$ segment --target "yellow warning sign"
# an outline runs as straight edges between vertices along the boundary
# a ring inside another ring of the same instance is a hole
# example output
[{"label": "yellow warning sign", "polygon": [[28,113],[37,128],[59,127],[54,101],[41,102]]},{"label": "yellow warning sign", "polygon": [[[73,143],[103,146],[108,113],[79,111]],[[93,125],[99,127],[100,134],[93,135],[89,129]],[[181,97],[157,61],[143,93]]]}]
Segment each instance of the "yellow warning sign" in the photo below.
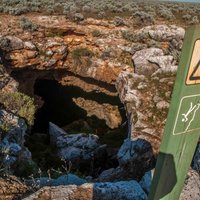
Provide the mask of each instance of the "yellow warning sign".
[{"label": "yellow warning sign", "polygon": [[186,82],[187,85],[196,84],[200,84],[200,40],[197,40],[195,43],[193,52],[191,62],[189,68],[187,77]]}]

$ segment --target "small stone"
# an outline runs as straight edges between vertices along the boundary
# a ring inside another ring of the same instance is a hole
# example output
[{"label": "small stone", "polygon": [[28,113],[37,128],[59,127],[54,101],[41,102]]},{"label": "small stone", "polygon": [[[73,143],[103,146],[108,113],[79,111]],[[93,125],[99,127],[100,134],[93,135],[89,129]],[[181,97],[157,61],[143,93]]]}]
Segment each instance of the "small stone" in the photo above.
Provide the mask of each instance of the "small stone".
[{"label": "small stone", "polygon": [[56,64],[57,60],[52,58],[53,59],[51,59],[44,65],[47,67],[51,67]]},{"label": "small stone", "polygon": [[26,41],[25,43],[24,41],[24,48],[30,50],[36,50],[36,46],[30,41]]},{"label": "small stone", "polygon": [[154,103],[157,103],[163,100],[162,98],[157,95],[156,96],[155,95],[153,99]]},{"label": "small stone", "polygon": [[165,92],[165,96],[168,98],[172,97],[171,96],[171,91],[167,91],[169,92]]},{"label": "small stone", "polygon": [[137,89],[142,90],[147,88],[148,86],[146,83],[142,82],[140,82],[137,88]]},{"label": "small stone", "polygon": [[66,55],[67,53],[67,47],[65,46],[61,46],[57,49],[56,50],[55,52],[62,55]]},{"label": "small stone", "polygon": [[161,110],[166,109],[170,108],[169,107],[169,103],[165,101],[161,101],[156,104],[157,109]]},{"label": "small stone", "polygon": [[53,51],[49,50],[48,50],[45,52],[46,56],[52,56],[53,55]]},{"label": "small stone", "polygon": [[27,50],[26,55],[28,59],[35,58],[38,54],[38,52],[36,51],[28,51]]}]

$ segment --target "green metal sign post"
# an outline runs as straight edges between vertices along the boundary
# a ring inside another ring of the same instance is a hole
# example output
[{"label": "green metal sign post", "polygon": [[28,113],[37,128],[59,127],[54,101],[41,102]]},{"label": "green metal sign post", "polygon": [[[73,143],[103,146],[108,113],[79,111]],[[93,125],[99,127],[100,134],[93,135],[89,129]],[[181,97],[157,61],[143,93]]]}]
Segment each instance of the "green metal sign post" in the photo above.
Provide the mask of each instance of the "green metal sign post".
[{"label": "green metal sign post", "polygon": [[179,65],[175,84],[170,107],[168,115],[159,155],[158,156],[156,167],[148,200],[178,200],[183,187],[186,176],[191,163],[200,134],[200,26],[195,26],[188,29],[185,36],[181,58]]}]

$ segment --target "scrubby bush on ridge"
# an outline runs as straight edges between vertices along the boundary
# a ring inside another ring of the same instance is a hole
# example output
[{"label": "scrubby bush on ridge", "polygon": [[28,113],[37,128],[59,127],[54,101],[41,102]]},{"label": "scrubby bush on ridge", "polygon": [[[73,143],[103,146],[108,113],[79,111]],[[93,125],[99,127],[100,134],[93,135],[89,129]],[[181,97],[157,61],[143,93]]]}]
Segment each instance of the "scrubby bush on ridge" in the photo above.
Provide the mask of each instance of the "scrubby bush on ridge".
[{"label": "scrubby bush on ridge", "polygon": [[[0,0],[0,12],[7,13],[14,15],[19,15],[30,12],[43,12],[47,14],[62,14],[66,15],[78,13],[81,13],[89,15],[90,14],[94,17],[101,18],[111,16],[119,16],[125,14],[125,15],[129,14],[129,16],[136,14],[137,12],[140,13],[140,17],[144,21],[149,23],[153,23],[155,19],[161,17],[167,20],[173,20],[177,18],[183,19],[181,18],[186,15],[190,15],[200,17],[199,10],[200,12],[200,4],[184,3],[174,3],[159,2],[159,4],[154,2],[144,1],[121,0],[117,1],[113,0],[107,0],[101,1],[95,0],[91,1],[85,0],[81,0],[77,1],[71,0],[66,1],[66,0],[53,1],[45,0],[31,0],[33,1],[25,0]],[[198,19],[197,21],[196,18],[190,23],[198,23]]]},{"label": "scrubby bush on ridge", "polygon": [[0,95],[0,102],[5,108],[7,110],[11,111],[16,114],[25,119],[30,126],[33,125],[34,121],[34,116],[36,109],[36,108],[34,104],[34,100],[30,97],[24,94],[19,92],[7,93],[1,92]]},{"label": "scrubby bush on ridge", "polygon": [[23,30],[36,31],[38,30],[38,26],[31,21],[27,18],[24,17],[20,19],[20,26]]}]

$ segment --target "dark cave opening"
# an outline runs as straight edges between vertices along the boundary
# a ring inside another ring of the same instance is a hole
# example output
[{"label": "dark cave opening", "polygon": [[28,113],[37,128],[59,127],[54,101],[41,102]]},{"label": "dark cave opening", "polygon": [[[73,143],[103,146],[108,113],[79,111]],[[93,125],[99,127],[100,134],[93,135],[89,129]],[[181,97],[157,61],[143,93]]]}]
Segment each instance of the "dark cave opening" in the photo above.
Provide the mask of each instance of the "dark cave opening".
[{"label": "dark cave opening", "polygon": [[43,132],[43,133],[48,131],[48,126],[49,122],[52,122],[61,127],[65,126],[65,125],[82,118],[85,118],[87,113],[76,105],[73,101],[72,98],[76,95],[78,91],[77,91],[72,87],[62,87],[57,81],[53,80],[41,79],[37,79],[34,86],[34,94],[42,98],[43,102],[44,102],[41,108],[38,109],[35,116],[35,120],[32,132]]},{"label": "dark cave opening", "polygon": [[[49,122],[53,122],[60,127],[64,127],[75,122],[79,121],[81,127],[81,122],[85,121],[90,127],[96,130],[95,133],[100,133],[106,130],[106,131],[111,130],[105,123],[105,121],[97,118],[96,116],[88,117],[86,111],[75,104],[72,98],[76,98],[80,97],[98,102],[99,103],[108,103],[112,105],[117,105],[122,108],[123,106],[118,97],[114,96],[110,96],[103,93],[86,92],[79,87],[73,86],[62,86],[59,82],[55,80],[43,79],[36,79],[34,87],[34,95],[38,96],[43,100],[43,104],[37,111],[35,117],[34,125],[32,129],[32,133],[46,133],[48,130]],[[123,121],[126,119],[124,110],[120,108],[120,113]],[[78,123],[74,123],[77,125],[78,127]]]},{"label": "dark cave opening", "polygon": [[[26,141],[26,145],[31,152],[33,159],[42,170],[46,170],[52,168],[56,169],[60,168],[63,164],[61,160],[57,155],[57,150],[55,146],[51,145],[49,134],[48,135],[49,122],[52,122],[65,130],[68,134],[85,133],[95,134],[99,136],[99,142],[102,144],[107,144],[107,156],[102,163],[96,163],[95,169],[99,170],[101,167],[101,171],[118,166],[118,162],[116,158],[117,151],[127,136],[127,126],[119,126],[118,128],[112,129],[107,126],[104,120],[99,119],[95,116],[88,117],[86,111],[80,107],[76,105],[73,99],[79,97],[97,102],[100,104],[107,103],[123,108],[123,105],[120,101],[119,97],[115,96],[110,96],[104,93],[98,92],[85,92],[81,87],[73,86],[64,86],[51,77],[45,76],[38,76],[40,77],[34,80],[34,87],[29,89],[35,92],[33,96],[40,104],[35,115],[35,121],[30,133],[27,137]],[[122,123],[126,121],[125,109],[119,109],[122,119]],[[82,173],[90,175],[90,169],[81,167]],[[22,81],[22,86],[25,84]],[[78,169],[72,169],[75,171]]]}]

